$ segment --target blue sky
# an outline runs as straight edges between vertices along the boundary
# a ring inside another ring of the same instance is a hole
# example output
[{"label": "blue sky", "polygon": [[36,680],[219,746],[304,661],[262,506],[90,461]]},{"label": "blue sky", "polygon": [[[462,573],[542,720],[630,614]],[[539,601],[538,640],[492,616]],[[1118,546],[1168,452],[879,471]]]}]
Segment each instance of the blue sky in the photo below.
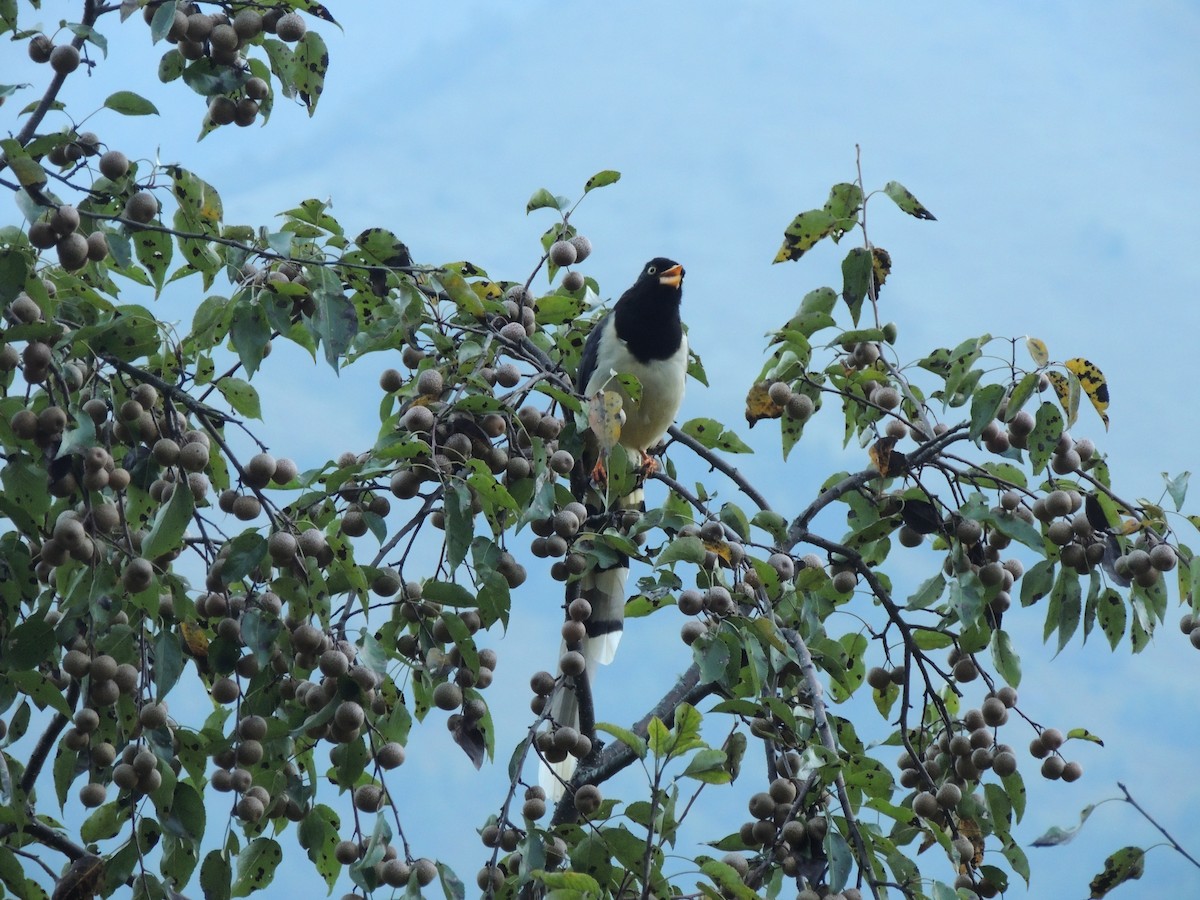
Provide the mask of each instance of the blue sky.
[{"label": "blue sky", "polygon": [[[548,213],[524,216],[525,201],[538,186],[577,197],[585,178],[605,167],[622,171],[622,182],[590,196],[573,220],[597,248],[584,267],[613,296],[652,255],[672,255],[688,268],[684,315],[713,387],[690,386],[682,418],[707,414],[737,427],[759,453],[738,463],[786,506],[801,503],[830,470],[862,466],[858,454],[841,452],[840,425],[811,429],[785,469],[776,464],[778,439],[769,422],[746,434],[740,403],[762,360],[763,334],[786,321],[808,289],[838,282],[843,247],[820,247],[798,263],[771,266],[784,227],[794,214],[823,202],[831,183],[853,179],[857,143],[868,189],[899,179],[938,216],[937,223],[916,222],[879,197],[869,206],[871,239],[891,252],[895,268],[882,297],[883,315],[900,323],[899,353],[907,360],[980,333],[1039,336],[1058,360],[1085,354],[1106,371],[1113,396],[1110,433],[1087,411],[1077,429],[1109,453],[1120,493],[1156,499],[1161,477],[1195,467],[1197,434],[1187,403],[1199,316],[1191,292],[1200,277],[1196,227],[1200,11],[1195,3],[897,4],[643,3],[331,3],[345,31],[324,27],[333,65],[315,120],[281,101],[268,128],[225,129],[196,144],[202,104],[178,85],[159,86],[142,23],[103,23],[113,48],[92,79],[70,78],[66,97],[75,111],[121,87],[133,87],[156,101],[163,116],[133,121],[103,113],[88,124],[112,145],[190,166],[222,191],[228,221],[261,224],[304,197],[330,198],[348,232],[379,224],[403,236],[421,263],[469,258],[497,278],[519,279],[534,267]],[[1119,779],[1193,852],[1200,844],[1194,810],[1195,689],[1200,659],[1170,622],[1142,657],[1073,645],[1051,663],[1041,645],[1040,609],[1011,623],[1026,663],[1021,706],[1042,724],[1092,729],[1108,746],[1078,751],[1086,776],[1074,785],[1044,784],[1027,765],[1031,801],[1024,836],[1074,821],[1080,807],[1118,794]],[[261,378],[268,442],[309,466],[375,439],[375,378],[392,360],[369,361],[338,379],[303,355],[283,353],[290,371]],[[477,844],[444,852],[500,803],[498,782],[477,776],[435,723],[422,730],[399,777],[418,854],[443,854],[469,883],[482,857]],[[515,612],[491,694],[503,761],[526,719],[528,674],[553,663],[558,613],[554,587]],[[1130,809],[1110,804],[1097,812],[1075,845],[1034,851],[1032,897],[1079,897],[1109,851],[1157,837]],[[688,660],[671,613],[631,623],[622,652],[598,685],[602,716],[620,722],[641,714],[626,701],[682,669]],[[1115,896],[1200,892],[1200,873],[1166,850],[1155,850],[1144,879]],[[198,297],[182,292],[163,302],[163,315],[187,323]],[[724,809],[696,829],[717,838],[742,811]],[[72,16],[75,4],[47,3],[43,22]],[[298,886],[312,883],[304,862],[286,874]],[[45,72],[11,61],[40,90]],[[1032,734],[1010,724],[1008,741],[1022,748]],[[904,564],[914,581],[928,572],[916,558]],[[949,880],[949,867],[933,864],[928,873]]]}]

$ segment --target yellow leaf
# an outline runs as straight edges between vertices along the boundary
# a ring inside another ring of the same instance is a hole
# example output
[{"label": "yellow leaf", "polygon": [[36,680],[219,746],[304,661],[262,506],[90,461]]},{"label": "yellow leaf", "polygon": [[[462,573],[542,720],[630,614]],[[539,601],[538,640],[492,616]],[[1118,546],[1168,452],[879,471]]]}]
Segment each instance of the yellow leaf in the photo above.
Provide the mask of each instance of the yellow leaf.
[{"label": "yellow leaf", "polygon": [[889,252],[879,247],[872,247],[872,271],[877,295],[878,290],[885,282],[891,270],[892,264]]},{"label": "yellow leaf", "polygon": [[207,658],[209,642],[205,631],[198,625],[188,622],[180,622],[180,630],[188,650],[195,658]]},{"label": "yellow leaf", "polygon": [[1033,337],[1026,337],[1026,345],[1031,357],[1037,366],[1042,367],[1048,364],[1049,358],[1047,345],[1041,340]]},{"label": "yellow leaf", "polygon": [[898,438],[889,435],[875,442],[869,450],[869,458],[882,477],[892,477],[902,474],[907,470],[907,459],[904,453],[894,450]]},{"label": "yellow leaf", "polygon": [[590,398],[588,408],[588,425],[599,443],[605,455],[618,443],[624,419],[621,395],[615,391],[602,391]]},{"label": "yellow leaf", "polygon": [[773,402],[768,393],[769,387],[766,382],[758,382],[752,386],[747,395],[745,416],[751,428],[758,420],[780,418],[784,409]]},{"label": "yellow leaf", "polygon": [[1078,377],[1082,388],[1089,398],[1107,429],[1109,424],[1109,419],[1106,411],[1109,404],[1109,395],[1106,380],[1098,367],[1085,358],[1078,357],[1066,361],[1064,365],[1067,369]]},{"label": "yellow leaf", "polygon": [[1078,415],[1079,393],[1078,379],[1056,371],[1046,371],[1046,375],[1053,387],[1066,416],[1066,425],[1069,429],[1074,425]]}]

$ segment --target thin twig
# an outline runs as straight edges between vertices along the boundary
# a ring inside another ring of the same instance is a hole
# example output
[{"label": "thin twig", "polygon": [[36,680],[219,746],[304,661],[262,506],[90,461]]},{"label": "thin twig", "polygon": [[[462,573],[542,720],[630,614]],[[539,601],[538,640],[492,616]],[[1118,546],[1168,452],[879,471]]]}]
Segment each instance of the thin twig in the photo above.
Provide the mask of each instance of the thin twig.
[{"label": "thin twig", "polygon": [[1124,799],[1129,803],[1149,822],[1164,836],[1173,848],[1196,867],[1200,869],[1200,862],[1185,850],[1162,825],[1157,822],[1133,797],[1125,785],[1121,782],[1117,782],[1118,786],[1125,795]]}]

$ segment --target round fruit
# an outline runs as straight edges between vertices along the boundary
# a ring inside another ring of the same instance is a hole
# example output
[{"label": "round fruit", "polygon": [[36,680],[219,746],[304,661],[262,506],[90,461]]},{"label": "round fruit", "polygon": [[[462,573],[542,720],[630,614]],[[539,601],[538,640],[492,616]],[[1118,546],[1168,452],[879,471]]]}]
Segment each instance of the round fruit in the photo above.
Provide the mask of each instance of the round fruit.
[{"label": "round fruit", "polygon": [[463,699],[462,689],[452,682],[443,682],[436,687],[433,693],[434,704],[439,708],[447,711],[456,709],[462,705]]},{"label": "round fruit", "polygon": [[585,281],[584,277],[580,272],[572,271],[566,274],[562,281],[562,289],[572,292],[577,291],[584,287]]},{"label": "round fruit", "polygon": [[56,251],[60,264],[69,271],[78,270],[88,263],[89,255],[89,244],[87,238],[75,232],[66,235],[59,240],[56,245]]},{"label": "round fruit", "polygon": [[282,15],[275,24],[275,33],[282,40],[289,43],[297,41],[304,37],[307,27],[303,18],[295,12]]},{"label": "round fruit", "polygon": [[871,398],[872,402],[886,410],[891,410],[895,409],[900,405],[901,397],[899,391],[892,387],[884,387],[874,392]]},{"label": "round fruit", "polygon": [[79,50],[70,44],[55,46],[49,55],[49,61],[53,69],[57,72],[65,74],[75,71],[80,66],[81,58]]},{"label": "round fruit", "polygon": [[375,752],[375,760],[382,768],[390,770],[400,766],[405,761],[405,751],[403,746],[396,742],[387,742],[379,747]]},{"label": "round fruit", "polygon": [[258,102],[248,97],[244,97],[236,103],[234,119],[235,124],[240,127],[246,127],[252,124],[257,118],[259,111],[259,106]]},{"label": "round fruit", "polygon": [[252,99],[260,101],[266,98],[269,94],[269,84],[264,79],[257,77],[250,77],[243,87],[245,94]]},{"label": "round fruit", "polygon": [[788,415],[792,418],[802,422],[807,420],[812,414],[815,408],[814,402],[808,395],[797,393],[791,396],[785,405],[785,409]]},{"label": "round fruit", "polygon": [[552,263],[557,266],[569,266],[573,264],[577,261],[578,256],[576,247],[569,241],[565,240],[560,240],[552,244],[549,251],[549,257]]},{"label": "round fruit", "polygon": [[580,235],[576,235],[570,239],[570,243],[574,246],[576,253],[575,262],[583,262],[591,253],[593,248],[591,242],[586,236]]},{"label": "round fruit", "polygon": [[159,203],[154,194],[147,190],[140,190],[130,197],[124,208],[124,217],[138,223],[149,223],[159,212]]},{"label": "round fruit", "polygon": [[79,795],[81,803],[88,808],[93,808],[101,806],[105,802],[106,796],[106,787],[102,784],[93,782],[85,785],[81,788]]},{"label": "round fruit", "polygon": [[87,243],[87,255],[89,260],[98,262],[103,260],[109,255],[109,248],[106,235],[100,231],[95,231],[88,235],[86,239]]},{"label": "round fruit", "polygon": [[79,213],[74,206],[64,204],[57,208],[50,218],[50,226],[61,236],[65,236],[78,229],[81,221]]},{"label": "round fruit", "polygon": [[30,59],[36,63],[43,64],[49,61],[54,47],[53,40],[44,34],[40,33],[34,35],[31,39],[27,49]]},{"label": "round fruit", "polygon": [[598,787],[594,785],[584,785],[575,791],[573,799],[575,808],[583,815],[590,815],[598,809],[602,801],[602,796]]},{"label": "round fruit", "polygon": [[[444,381],[443,377],[439,371],[435,369],[426,369],[419,374],[417,384],[418,391],[423,395],[433,397],[440,397],[444,389]],[[420,408],[415,406],[413,409]]]}]

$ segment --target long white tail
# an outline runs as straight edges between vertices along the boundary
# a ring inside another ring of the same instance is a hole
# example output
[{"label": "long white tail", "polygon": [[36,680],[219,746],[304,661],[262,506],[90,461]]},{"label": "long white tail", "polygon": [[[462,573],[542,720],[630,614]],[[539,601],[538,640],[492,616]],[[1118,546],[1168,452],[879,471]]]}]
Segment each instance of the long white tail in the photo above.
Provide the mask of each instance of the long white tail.
[{"label": "long white tail", "polygon": [[[582,649],[586,663],[586,676],[593,687],[598,666],[612,663],[623,632],[626,581],[629,573],[628,565],[620,565],[613,568],[587,574],[580,580],[580,596],[592,605],[591,615],[585,623],[587,634]],[[539,774],[539,783],[553,801],[559,800],[564,792],[564,784],[573,776],[577,763],[575,757],[568,755],[562,762],[549,764],[542,762]],[[550,717],[557,727],[567,726],[578,729],[580,725],[578,696],[569,685],[557,692],[551,707]],[[565,642],[560,649],[560,657],[566,650]]]}]

